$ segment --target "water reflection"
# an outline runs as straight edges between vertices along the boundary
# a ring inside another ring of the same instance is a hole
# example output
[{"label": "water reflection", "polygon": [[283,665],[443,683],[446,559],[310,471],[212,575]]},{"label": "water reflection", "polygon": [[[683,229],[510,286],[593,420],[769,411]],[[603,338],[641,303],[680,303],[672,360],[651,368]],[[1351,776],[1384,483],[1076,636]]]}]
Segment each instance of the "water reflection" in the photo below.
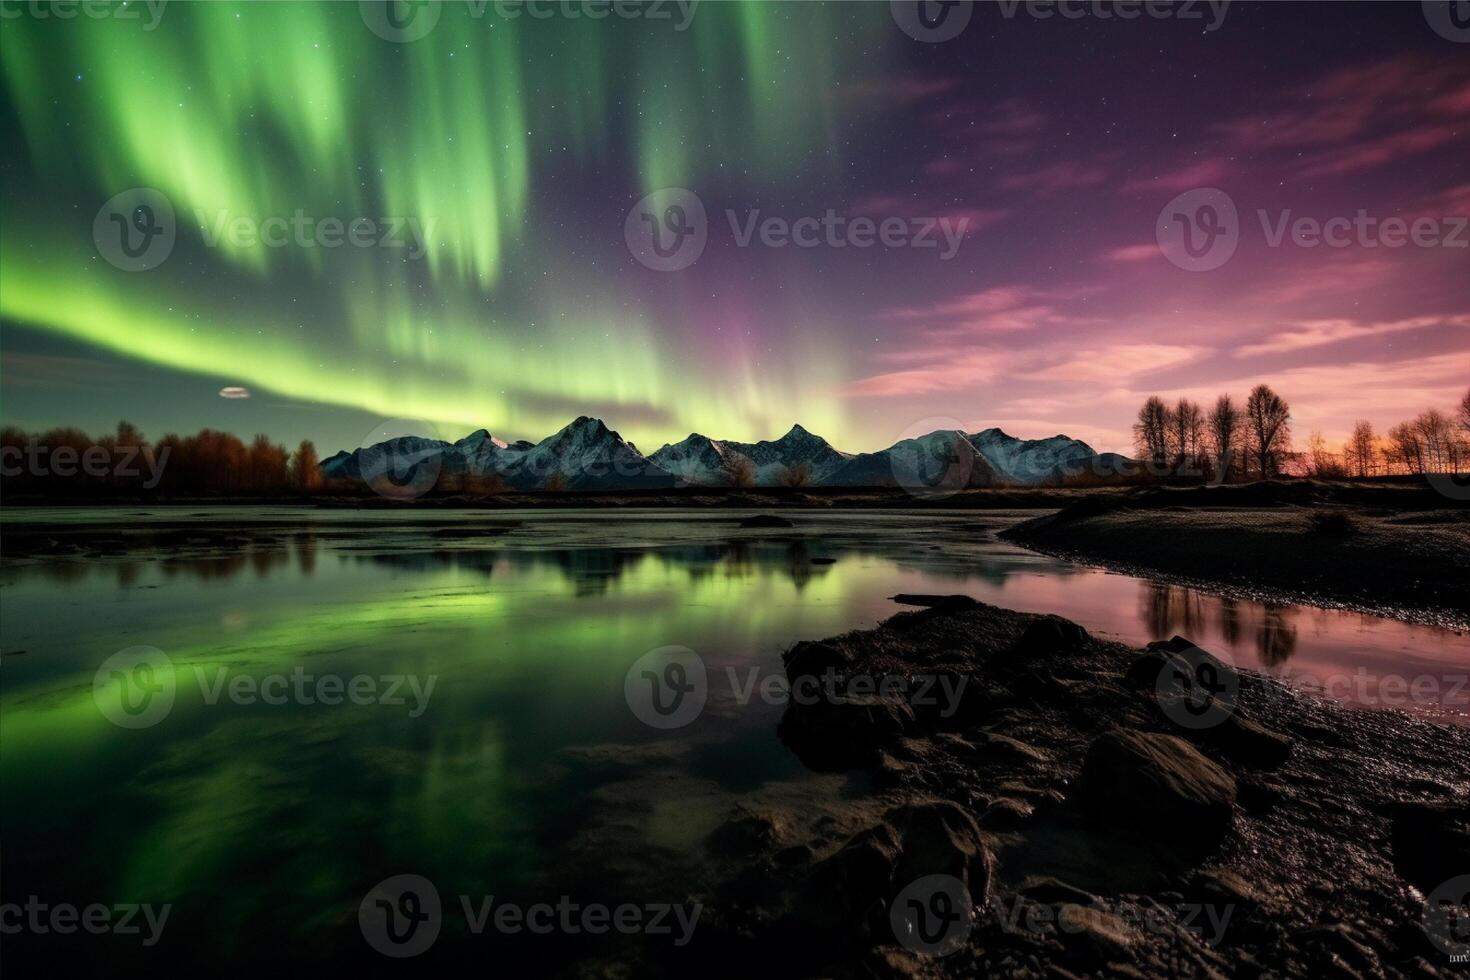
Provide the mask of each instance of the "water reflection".
[{"label": "water reflection", "polygon": [[[812,516],[799,533],[745,534],[701,515],[638,521],[598,515],[578,522],[559,515],[489,539],[410,530],[280,532],[271,541],[99,558],[0,563],[1,706],[6,730],[0,768],[3,877],[19,895],[42,890],[179,904],[179,935],[319,938],[324,916],[346,917],[387,866],[427,875],[450,893],[510,893],[516,886],[574,891],[590,879],[634,897],[689,861],[744,793],[843,795],[851,786],[805,772],[774,735],[781,707],[737,703],[724,679],[733,671],[781,672],[781,652],[793,643],[871,626],[895,612],[894,593],[965,593],[1006,608],[1063,614],[1097,634],[1134,645],[1180,633],[1236,663],[1317,675],[1465,672],[1470,638],[1373,617],[1219,597],[1041,557],[993,540],[977,516]],[[419,718],[381,707],[209,703],[192,673],[220,669],[252,675],[294,672],[441,677],[430,709]],[[698,651],[714,680],[703,716],[672,736],[637,723],[622,696],[626,670],[644,652],[675,643]],[[107,656],[136,643],[164,649],[186,681],[165,724],[121,734],[92,703],[92,676]],[[1328,689],[1349,699],[1372,684]]]},{"label": "water reflection", "polygon": [[1251,630],[1257,664],[1266,668],[1280,667],[1290,660],[1297,648],[1297,628],[1295,621],[1302,610],[1274,603],[1243,603],[1235,598],[1215,596],[1177,585],[1151,582],[1142,582],[1140,617],[1155,638],[1183,635],[1202,643],[1216,637],[1230,650],[1238,652],[1242,647],[1242,636],[1248,625]]}]

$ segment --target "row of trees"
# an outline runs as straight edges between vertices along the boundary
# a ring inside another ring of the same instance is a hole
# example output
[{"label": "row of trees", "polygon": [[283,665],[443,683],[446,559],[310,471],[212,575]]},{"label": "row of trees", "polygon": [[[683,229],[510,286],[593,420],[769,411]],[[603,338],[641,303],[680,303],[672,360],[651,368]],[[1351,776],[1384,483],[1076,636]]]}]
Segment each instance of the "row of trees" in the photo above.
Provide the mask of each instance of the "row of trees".
[{"label": "row of trees", "polygon": [[1341,453],[1332,451],[1321,432],[1311,432],[1305,453],[1293,451],[1291,406],[1268,385],[1256,385],[1242,404],[1225,393],[1207,410],[1185,397],[1170,405],[1155,395],[1141,407],[1134,428],[1136,454],[1155,476],[1205,477],[1223,481],[1250,478],[1267,479],[1282,475],[1337,477],[1463,472],[1470,466],[1470,391],[1452,413],[1431,409],[1380,434],[1368,420],[1358,420]]},{"label": "row of trees", "polygon": [[136,493],[174,495],[268,495],[320,489],[323,481],[314,444],[304,439],[293,453],[260,434],[248,444],[228,433],[207,429],[191,436],[167,435],[153,444],[133,424],[120,421],[115,433],[95,438],[76,428],[62,428],[32,434],[11,426],[0,430],[0,469],[6,493],[84,496],[128,495]]},{"label": "row of trees", "polygon": [[1470,392],[1467,392],[1452,414],[1431,408],[1413,419],[1396,424],[1380,435],[1369,420],[1358,420],[1341,453],[1333,453],[1320,433],[1312,432],[1304,468],[1309,475],[1327,477],[1363,477],[1392,474],[1458,473],[1470,468]]},{"label": "row of trees", "polygon": [[1242,404],[1228,394],[1221,394],[1209,410],[1184,397],[1171,405],[1155,395],[1149,398],[1141,409],[1134,427],[1136,454],[1156,475],[1209,476],[1222,480],[1248,476],[1271,478],[1281,474],[1291,453],[1291,417],[1289,404],[1266,384],[1256,386]]}]

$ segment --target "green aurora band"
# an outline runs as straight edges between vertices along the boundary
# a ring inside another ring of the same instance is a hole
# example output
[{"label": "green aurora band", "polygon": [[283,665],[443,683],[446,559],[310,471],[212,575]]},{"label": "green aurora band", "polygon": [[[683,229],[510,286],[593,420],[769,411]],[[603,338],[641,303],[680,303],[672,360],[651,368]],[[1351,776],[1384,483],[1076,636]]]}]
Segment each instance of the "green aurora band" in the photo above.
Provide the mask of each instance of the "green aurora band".
[{"label": "green aurora band", "polygon": [[[178,371],[225,378],[286,397],[430,422],[452,437],[471,424],[523,435],[545,434],[581,405],[626,409],[644,437],[676,439],[694,429],[734,438],[761,438],[798,419],[840,441],[845,423],[829,389],[841,381],[840,345],[818,315],[791,309],[783,364],[757,366],[755,346],[701,334],[699,295],[681,297],[693,323],[666,324],[624,280],[634,274],[667,295],[691,288],[625,263],[575,261],[573,242],[621,243],[621,218],[635,199],[662,186],[701,186],[740,170],[748,180],[821,182],[841,169],[832,138],[833,92],[859,59],[868,65],[894,41],[885,5],[780,5],[751,1],[699,5],[685,32],[673,21],[504,18],[497,8],[445,2],[438,25],[423,39],[396,45],[367,30],[354,3],[174,3],[153,31],[134,20],[0,20],[0,63],[38,188],[9,192],[0,243],[0,317]],[[430,229],[421,262],[392,249],[274,247],[210,239],[210,228],[242,216],[258,221],[299,211],[318,216],[415,216]],[[95,208],[120,190],[143,185],[165,193],[178,215],[179,241],[170,260],[148,273],[125,273],[100,260],[90,236]],[[569,196],[606,191],[606,212],[562,214]]]}]

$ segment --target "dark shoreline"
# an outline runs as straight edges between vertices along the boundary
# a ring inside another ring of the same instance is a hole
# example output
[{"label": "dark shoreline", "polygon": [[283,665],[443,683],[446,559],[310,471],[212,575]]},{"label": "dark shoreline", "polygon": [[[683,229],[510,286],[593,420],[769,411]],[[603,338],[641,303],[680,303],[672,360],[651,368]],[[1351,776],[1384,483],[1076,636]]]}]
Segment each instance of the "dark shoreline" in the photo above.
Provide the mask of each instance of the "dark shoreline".
[{"label": "dark shoreline", "polygon": [[1153,577],[1250,599],[1350,609],[1461,631],[1470,630],[1470,506],[1427,492],[1418,495],[1344,492],[1342,488],[1316,484],[1268,484],[1195,490],[1154,490],[1131,495],[1082,501],[1004,531],[1000,538],[1048,554],[1139,576]]},{"label": "dark shoreline", "polygon": [[[814,768],[865,773],[875,788],[852,805],[876,807],[882,818],[858,834],[801,841],[788,831],[798,823],[780,812],[736,815],[710,842],[730,877],[715,889],[716,946],[753,966],[774,948],[783,953],[777,973],[842,976],[1438,976],[1453,971],[1448,935],[1427,913],[1425,896],[1470,868],[1470,729],[1438,725],[1394,711],[1362,711],[1299,694],[1270,678],[1221,666],[1238,690],[1224,716],[1207,727],[1185,727],[1170,669],[1193,646],[1180,638],[1143,652],[1094,638],[1065,620],[959,600],[892,617],[876,628],[796,646],[785,656],[789,679],[835,670],[838,696],[789,706],[780,731],[789,747]],[[890,913],[913,881],[933,874],[960,881],[975,907],[973,925],[943,957],[926,956],[893,932]],[[965,692],[948,716],[910,698],[850,695],[850,678],[946,677]],[[1211,932],[1199,912],[1208,909],[1227,923]]]}]

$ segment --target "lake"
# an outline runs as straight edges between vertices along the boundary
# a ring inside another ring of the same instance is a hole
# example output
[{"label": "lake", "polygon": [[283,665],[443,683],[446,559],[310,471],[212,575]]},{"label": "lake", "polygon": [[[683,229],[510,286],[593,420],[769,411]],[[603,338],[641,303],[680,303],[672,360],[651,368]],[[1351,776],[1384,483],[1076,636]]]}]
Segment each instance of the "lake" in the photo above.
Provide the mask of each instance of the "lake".
[{"label": "lake", "polygon": [[[1470,636],[1355,613],[1243,601],[1070,564],[996,541],[995,532],[1033,512],[789,512],[796,529],[740,529],[735,511],[360,511],[225,507],[208,510],[9,510],[6,525],[40,521],[95,525],[99,539],[161,520],[248,528],[249,544],[188,539],[165,554],[102,547],[100,554],[6,561],[0,568],[0,833],[6,902],[171,906],[155,944],[140,936],[23,935],[10,955],[46,959],[49,941],[114,966],[207,965],[222,957],[265,962],[289,947],[295,960],[337,963],[363,955],[358,906],[381,879],[408,873],[434,881],[446,908],[443,947],[482,940],[510,961],[568,962],[613,951],[606,937],[475,936],[457,896],[497,896],[497,901],[674,902],[699,892],[704,839],[741,807],[780,797],[820,808],[863,792],[853,777],[806,772],[779,741],[781,652],[795,642],[872,626],[896,612],[895,593],[961,593],[1011,609],[1062,614],[1100,635],[1135,645],[1180,633],[1235,664],[1276,673],[1348,701],[1395,704],[1443,720],[1466,718]],[[674,653],[704,665],[703,709],[667,729],[638,694],[645,667],[662,670]]]}]

